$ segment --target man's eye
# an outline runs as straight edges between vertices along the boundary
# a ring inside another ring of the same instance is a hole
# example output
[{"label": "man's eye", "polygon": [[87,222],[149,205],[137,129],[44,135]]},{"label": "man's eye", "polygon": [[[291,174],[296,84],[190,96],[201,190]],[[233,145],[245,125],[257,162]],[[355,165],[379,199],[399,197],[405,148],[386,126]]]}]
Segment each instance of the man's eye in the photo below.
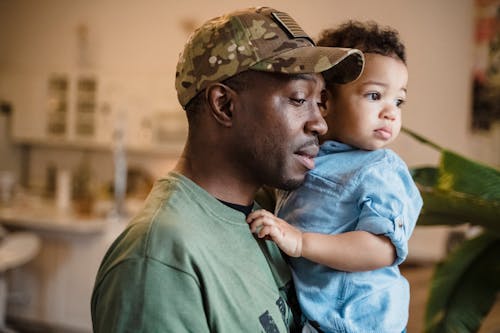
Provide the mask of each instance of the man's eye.
[{"label": "man's eye", "polygon": [[401,107],[405,102],[405,100],[401,99],[397,99],[396,101],[396,105],[397,107]]},{"label": "man's eye", "polygon": [[374,92],[370,92],[372,93],[367,93],[365,96],[370,100],[377,101],[375,100],[380,100],[381,96],[380,93]]},{"label": "man's eye", "polygon": [[292,98],[289,100],[293,101],[291,102],[297,105],[302,105],[307,101],[304,99],[298,99]]}]

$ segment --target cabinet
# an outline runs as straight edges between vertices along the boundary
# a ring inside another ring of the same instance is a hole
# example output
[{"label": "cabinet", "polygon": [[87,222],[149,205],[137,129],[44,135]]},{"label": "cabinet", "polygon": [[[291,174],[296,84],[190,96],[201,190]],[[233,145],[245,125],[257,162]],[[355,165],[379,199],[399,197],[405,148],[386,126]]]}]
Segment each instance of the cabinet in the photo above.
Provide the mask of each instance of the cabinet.
[{"label": "cabinet", "polygon": [[166,80],[158,75],[123,75],[107,73],[93,73],[57,72],[56,71],[25,74],[6,74],[3,80],[4,84],[0,89],[5,99],[12,103],[14,109],[12,131],[13,140],[17,142],[96,149],[112,149],[119,139],[123,139],[126,149],[137,152],[154,153],[180,153],[187,134],[187,122],[183,111],[175,99],[167,100],[165,95],[170,80]]}]

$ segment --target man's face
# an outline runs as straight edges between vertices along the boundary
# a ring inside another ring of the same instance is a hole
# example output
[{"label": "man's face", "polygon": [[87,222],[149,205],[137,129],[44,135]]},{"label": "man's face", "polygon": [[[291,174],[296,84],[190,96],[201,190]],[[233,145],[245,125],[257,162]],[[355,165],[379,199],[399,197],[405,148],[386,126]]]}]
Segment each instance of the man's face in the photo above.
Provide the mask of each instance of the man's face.
[{"label": "man's face", "polygon": [[303,182],[306,172],[314,167],[314,158],[318,152],[318,136],[324,134],[328,128],[322,116],[324,104],[324,80],[320,74],[282,75],[254,72],[248,77],[255,81],[244,90],[238,93],[235,103],[235,112],[233,122],[235,129],[235,138],[232,151],[235,163],[240,163],[249,181],[284,189],[292,189],[297,187]]}]

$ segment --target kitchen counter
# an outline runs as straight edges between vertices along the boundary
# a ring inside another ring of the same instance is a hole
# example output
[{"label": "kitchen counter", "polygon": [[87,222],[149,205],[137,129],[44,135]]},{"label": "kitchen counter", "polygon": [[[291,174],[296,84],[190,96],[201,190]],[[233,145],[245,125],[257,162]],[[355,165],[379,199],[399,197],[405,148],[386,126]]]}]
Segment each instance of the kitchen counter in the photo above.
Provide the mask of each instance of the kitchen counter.
[{"label": "kitchen counter", "polygon": [[[109,213],[112,209],[113,205],[112,201],[106,201],[96,202],[93,215],[84,215],[76,213],[73,209],[63,210],[57,208],[54,200],[51,200],[33,196],[25,195],[14,200],[8,205],[0,205],[0,223],[6,227],[12,227],[38,231],[43,231],[79,235],[88,235],[106,232],[107,224],[118,222],[127,222],[131,215],[121,218],[112,217]],[[127,200],[126,204],[129,209],[129,213],[135,213],[140,207],[142,201]]]},{"label": "kitchen counter", "polygon": [[103,218],[82,216],[69,212],[63,212],[58,210],[54,207],[49,205],[44,206],[30,207],[17,206],[0,208],[0,223],[5,226],[10,227],[19,227],[32,230],[39,230],[68,233],[69,234],[91,234],[103,232],[109,219]]},{"label": "kitchen counter", "polygon": [[98,267],[107,249],[125,227],[130,218],[108,218],[104,212],[109,212],[112,206],[112,202],[100,203],[94,207],[96,212],[103,212],[92,216],[79,215],[73,211],[58,210],[53,201],[37,198],[27,197],[22,199],[18,197],[7,206],[0,206],[0,222],[8,231],[28,231],[40,238],[40,250],[33,260],[9,272],[8,281],[10,293],[17,296],[9,298],[7,317],[25,323],[33,322],[42,324],[60,331],[83,332],[92,332],[90,316],[90,298]]}]

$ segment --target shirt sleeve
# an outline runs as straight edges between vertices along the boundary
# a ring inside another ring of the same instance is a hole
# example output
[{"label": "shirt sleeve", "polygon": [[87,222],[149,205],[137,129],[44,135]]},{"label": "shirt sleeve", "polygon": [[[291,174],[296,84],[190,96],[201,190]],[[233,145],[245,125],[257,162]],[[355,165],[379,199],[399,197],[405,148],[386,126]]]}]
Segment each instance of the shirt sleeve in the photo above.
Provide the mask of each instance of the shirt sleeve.
[{"label": "shirt sleeve", "polygon": [[200,289],[195,279],[187,273],[180,271],[148,258],[140,258],[123,261],[109,271],[95,288],[92,298],[92,318],[94,333],[123,333],[128,332],[132,333],[161,332],[209,332]]},{"label": "shirt sleeve", "polygon": [[408,255],[408,241],[416,224],[422,205],[422,199],[405,163],[398,158],[386,160],[371,167],[361,177],[358,185],[360,214],[357,229],[388,237],[394,245],[397,255],[394,265],[402,263]]}]

